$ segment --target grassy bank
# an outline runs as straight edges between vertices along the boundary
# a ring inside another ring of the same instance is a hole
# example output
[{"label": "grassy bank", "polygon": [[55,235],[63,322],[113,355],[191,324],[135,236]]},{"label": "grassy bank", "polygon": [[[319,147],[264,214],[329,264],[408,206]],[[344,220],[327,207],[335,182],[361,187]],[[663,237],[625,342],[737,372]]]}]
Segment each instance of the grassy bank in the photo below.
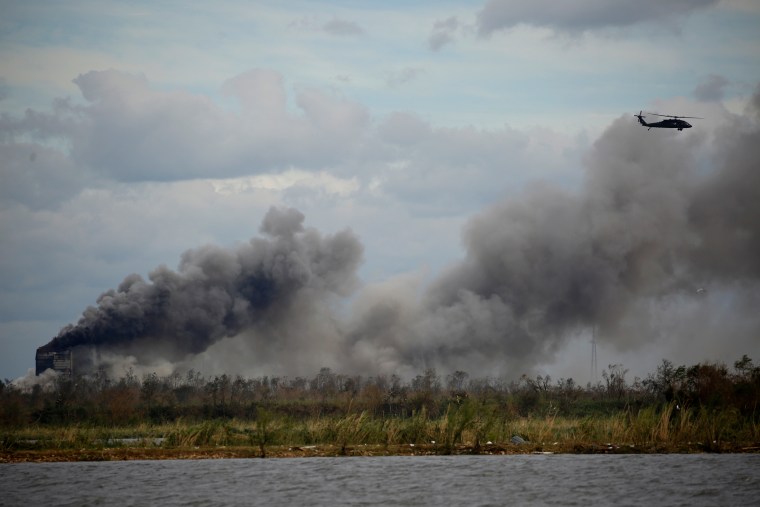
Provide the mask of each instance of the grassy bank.
[{"label": "grassy bank", "polygon": [[578,418],[553,415],[541,417],[508,417],[486,405],[466,401],[449,407],[443,415],[431,418],[424,409],[408,417],[377,418],[366,412],[335,416],[298,419],[261,412],[256,421],[218,419],[194,422],[181,420],[168,424],[146,424],[106,427],[73,425],[61,426],[38,425],[3,431],[0,461],[50,461],[248,457],[356,456],[448,454],[508,454],[542,452],[565,453],[736,452],[760,452],[760,425],[729,411],[712,412],[679,407],[675,402],[658,408],[648,407],[637,411],[625,410],[610,415]]}]

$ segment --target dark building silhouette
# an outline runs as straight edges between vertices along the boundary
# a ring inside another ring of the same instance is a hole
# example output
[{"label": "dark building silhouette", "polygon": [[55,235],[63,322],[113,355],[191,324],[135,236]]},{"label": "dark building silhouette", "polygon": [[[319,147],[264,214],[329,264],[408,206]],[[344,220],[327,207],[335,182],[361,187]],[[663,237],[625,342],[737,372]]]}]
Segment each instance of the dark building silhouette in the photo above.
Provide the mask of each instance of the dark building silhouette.
[{"label": "dark building silhouette", "polygon": [[73,373],[73,363],[72,354],[70,349],[60,351],[44,346],[37,349],[36,356],[36,375],[39,375],[48,369],[51,369],[66,376],[71,377]]}]

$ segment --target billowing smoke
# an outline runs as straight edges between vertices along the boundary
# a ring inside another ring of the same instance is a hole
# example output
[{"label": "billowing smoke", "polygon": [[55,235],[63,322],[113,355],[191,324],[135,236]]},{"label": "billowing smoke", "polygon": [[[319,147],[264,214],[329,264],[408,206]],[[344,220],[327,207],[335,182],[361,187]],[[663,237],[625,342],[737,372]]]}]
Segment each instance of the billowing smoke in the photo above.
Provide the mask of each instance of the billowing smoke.
[{"label": "billowing smoke", "polygon": [[[705,289],[740,293],[741,333],[756,341],[760,322],[748,301],[760,299],[760,90],[743,117],[733,117],[715,132],[713,158],[705,161],[702,146],[709,138],[701,132],[648,131],[627,117],[615,121],[588,152],[586,178],[581,189],[574,191],[545,184],[535,186],[480,213],[469,221],[462,236],[467,255],[427,285],[413,274],[362,289],[344,313],[339,306],[357,285],[356,270],[362,256],[362,246],[350,231],[324,237],[303,225],[304,216],[296,210],[271,209],[260,228],[264,236],[234,250],[206,247],[184,253],[177,272],[161,266],[146,280],[132,274],[115,290],[105,292],[76,325],[65,328],[45,349],[72,348],[97,352],[96,359],[131,356],[137,364],[163,359],[175,365],[203,356],[220,369],[277,374],[306,374],[326,365],[344,372],[395,372],[408,375],[430,366],[443,370],[464,369],[474,373],[504,372],[548,361],[570,339],[593,328],[621,350],[640,347],[657,337],[658,315],[654,309],[704,296]],[[694,330],[698,325],[692,321],[685,329]]]},{"label": "billowing smoke", "polygon": [[[517,198],[509,198],[472,218],[464,229],[465,258],[433,282],[415,307],[408,300],[391,297],[398,289],[378,290],[361,301],[351,341],[357,349],[372,348],[381,364],[411,364],[480,372],[529,371],[533,365],[548,362],[567,341],[594,328],[619,350],[637,349],[662,336],[663,314],[710,291],[731,293],[735,314],[714,331],[713,342],[725,336],[756,347],[760,332],[760,321],[748,302],[758,302],[760,270],[760,93],[758,89],[746,117],[735,117],[717,131],[714,143],[718,150],[710,162],[699,159],[701,144],[707,142],[707,134],[649,130],[633,126],[627,116],[619,119],[600,137],[586,157],[587,173],[581,192],[538,184]],[[668,332],[690,333],[679,338],[684,347],[697,337],[696,328],[710,318],[695,311],[687,317],[696,321],[671,326]]]},{"label": "billowing smoke", "polygon": [[95,307],[87,308],[78,323],[65,328],[41,351],[74,349],[80,371],[91,352],[98,352],[95,361],[113,362],[115,357],[131,356],[139,364],[165,360],[174,362],[204,351],[220,339],[258,331],[272,340],[281,338],[272,328],[290,320],[311,321],[314,314],[322,314],[332,299],[347,295],[357,284],[355,272],[363,253],[362,246],[349,230],[325,238],[315,230],[303,228],[304,216],[297,210],[272,208],[264,218],[261,228],[263,235],[233,250],[210,246],[184,252],[177,272],[162,266],[150,273],[148,281],[135,274],[126,277],[116,290],[110,290],[100,296]]}]

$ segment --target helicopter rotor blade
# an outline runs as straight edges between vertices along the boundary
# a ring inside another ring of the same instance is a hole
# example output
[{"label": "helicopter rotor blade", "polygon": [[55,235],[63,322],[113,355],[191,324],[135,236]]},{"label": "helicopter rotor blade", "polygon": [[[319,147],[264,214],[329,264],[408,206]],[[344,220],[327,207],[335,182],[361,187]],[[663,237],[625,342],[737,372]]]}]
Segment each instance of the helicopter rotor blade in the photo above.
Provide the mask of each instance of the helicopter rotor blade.
[{"label": "helicopter rotor blade", "polygon": [[650,112],[646,114],[649,114],[662,117],[678,119],[686,118],[695,119],[705,119],[702,117],[683,116],[671,115],[664,115],[656,113],[652,113]]}]

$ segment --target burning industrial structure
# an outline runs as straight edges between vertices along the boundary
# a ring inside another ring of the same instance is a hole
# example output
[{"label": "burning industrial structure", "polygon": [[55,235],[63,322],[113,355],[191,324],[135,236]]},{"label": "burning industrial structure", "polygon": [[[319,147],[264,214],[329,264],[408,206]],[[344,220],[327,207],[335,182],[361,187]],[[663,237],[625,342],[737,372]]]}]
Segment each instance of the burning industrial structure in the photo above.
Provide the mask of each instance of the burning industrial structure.
[{"label": "burning industrial structure", "polygon": [[[257,343],[257,356],[264,354],[267,347],[278,347],[305,334],[313,336],[325,325],[319,323],[328,314],[331,301],[348,294],[357,284],[356,271],[363,253],[362,245],[349,230],[325,237],[315,230],[303,227],[304,215],[297,210],[271,208],[260,227],[263,235],[233,250],[210,246],[184,252],[177,272],[162,266],[151,272],[147,281],[135,274],[126,277],[117,289],[107,291],[98,298],[97,305],[87,308],[77,324],[67,326],[48,344],[38,349],[39,367],[50,364],[50,358],[68,351],[82,373],[97,365],[127,357],[141,364],[150,364],[158,360],[177,362],[203,352],[221,340],[245,334]],[[292,344],[294,348],[318,351],[325,341],[319,337],[310,348],[307,343]],[[323,335],[336,334],[336,330],[324,329]]]},{"label": "burning industrial structure", "polygon": [[35,371],[38,376],[50,368],[55,372],[69,378],[73,376],[73,359],[71,350],[67,349],[61,350],[56,350],[48,345],[37,348],[35,360],[36,366]]}]

